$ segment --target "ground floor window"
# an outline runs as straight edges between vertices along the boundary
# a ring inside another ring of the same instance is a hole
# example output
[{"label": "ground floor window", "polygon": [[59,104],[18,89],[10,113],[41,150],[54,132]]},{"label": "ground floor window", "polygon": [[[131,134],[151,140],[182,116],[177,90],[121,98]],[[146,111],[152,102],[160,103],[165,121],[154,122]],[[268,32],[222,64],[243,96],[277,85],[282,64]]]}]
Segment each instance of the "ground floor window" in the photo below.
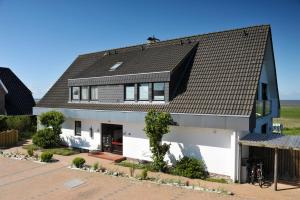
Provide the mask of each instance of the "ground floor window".
[{"label": "ground floor window", "polygon": [[266,134],[267,132],[267,124],[263,124],[261,128],[261,132],[262,134]]},{"label": "ground floor window", "polygon": [[81,136],[81,121],[75,121],[75,135],[77,136]]}]

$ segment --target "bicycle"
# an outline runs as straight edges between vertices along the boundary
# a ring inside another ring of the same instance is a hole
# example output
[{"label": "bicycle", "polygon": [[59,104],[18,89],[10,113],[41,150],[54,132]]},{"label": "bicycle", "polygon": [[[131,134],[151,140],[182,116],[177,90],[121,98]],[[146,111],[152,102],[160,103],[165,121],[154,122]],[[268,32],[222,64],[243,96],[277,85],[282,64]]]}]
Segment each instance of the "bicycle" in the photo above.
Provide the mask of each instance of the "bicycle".
[{"label": "bicycle", "polygon": [[262,188],[262,187],[264,183],[263,170],[262,166],[263,166],[262,162],[261,162],[257,164],[253,164],[251,169],[250,176],[250,181],[254,186],[256,179],[258,183],[261,188]]}]

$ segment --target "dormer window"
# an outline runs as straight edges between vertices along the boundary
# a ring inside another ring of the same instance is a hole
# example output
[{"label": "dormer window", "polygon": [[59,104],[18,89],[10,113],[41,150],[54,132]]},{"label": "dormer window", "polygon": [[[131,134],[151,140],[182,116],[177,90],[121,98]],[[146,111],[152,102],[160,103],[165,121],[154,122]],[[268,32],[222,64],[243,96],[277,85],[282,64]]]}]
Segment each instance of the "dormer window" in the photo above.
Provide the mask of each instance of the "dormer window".
[{"label": "dormer window", "polygon": [[80,100],[80,87],[72,87],[72,100]]},{"label": "dormer window", "polygon": [[90,89],[90,100],[94,101],[98,100],[98,86],[91,86]]},{"label": "dormer window", "polygon": [[138,100],[143,101],[145,101],[149,100],[149,84],[147,83],[141,83],[143,84],[139,84],[138,93]]},{"label": "dormer window", "polygon": [[88,86],[84,86],[82,87],[81,88],[81,100],[88,100],[89,98],[89,87]]},{"label": "dormer window", "polygon": [[134,84],[127,84],[129,85],[125,85],[125,101],[134,101],[135,97],[134,99]]},{"label": "dormer window", "polygon": [[165,84],[163,83],[153,83],[153,100],[156,101],[164,101],[165,99]]},{"label": "dormer window", "polygon": [[114,71],[121,65],[122,65],[123,62],[118,62],[116,63],[111,67],[109,71]]}]

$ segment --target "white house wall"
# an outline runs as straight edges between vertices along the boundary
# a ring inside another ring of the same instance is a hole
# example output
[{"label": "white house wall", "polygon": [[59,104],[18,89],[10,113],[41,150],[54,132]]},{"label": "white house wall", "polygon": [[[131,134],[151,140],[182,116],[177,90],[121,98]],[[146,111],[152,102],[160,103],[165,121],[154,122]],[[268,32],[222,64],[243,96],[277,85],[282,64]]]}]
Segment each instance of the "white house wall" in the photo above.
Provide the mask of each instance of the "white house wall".
[{"label": "white house wall", "polygon": [[[171,132],[163,137],[163,142],[171,144],[170,150],[166,157],[166,159],[170,164],[173,163],[181,157],[186,156],[191,156],[205,161],[209,172],[230,176],[232,178],[234,178],[235,163],[235,158],[236,148],[232,148],[237,146],[234,130],[201,128],[195,127],[183,127],[175,126],[171,128]],[[79,147],[85,149],[92,150],[101,149],[101,121],[74,119],[68,118],[63,125],[62,132],[62,137],[70,146]],[[149,148],[149,141],[143,130],[145,124],[137,123],[115,123],[118,124],[123,125],[123,154],[125,157],[151,161],[151,154]],[[81,136],[75,136],[74,132],[75,120],[81,121],[82,129]],[[90,138],[90,128],[92,127],[94,131],[94,137]]]},{"label": "white house wall", "polygon": [[[101,147],[101,140],[100,133],[101,129],[100,124],[98,121],[89,120],[73,119],[67,118],[65,122],[63,123],[62,128],[62,132],[61,136],[62,138],[69,146],[76,147],[84,149],[93,150],[100,149]],[[75,129],[74,131],[75,124],[75,120],[81,121],[81,136],[75,136]],[[91,137],[90,132],[90,128],[92,127],[93,129],[93,137]]]}]

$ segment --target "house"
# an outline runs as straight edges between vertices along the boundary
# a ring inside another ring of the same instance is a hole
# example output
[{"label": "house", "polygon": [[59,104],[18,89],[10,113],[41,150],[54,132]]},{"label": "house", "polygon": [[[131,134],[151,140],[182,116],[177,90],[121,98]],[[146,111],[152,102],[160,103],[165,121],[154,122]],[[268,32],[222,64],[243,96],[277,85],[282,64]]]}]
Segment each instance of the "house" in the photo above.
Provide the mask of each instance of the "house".
[{"label": "house", "polygon": [[35,102],[31,92],[22,82],[9,68],[1,67],[0,68],[0,115],[31,115],[32,113],[32,109],[35,105]]},{"label": "house", "polygon": [[[270,134],[272,130],[272,117],[279,117],[279,100],[272,42],[271,29],[269,25],[257,26],[180,38],[163,41],[154,41],[144,44],[80,55],[75,60],[40,101],[34,109],[34,114],[38,115],[49,110],[58,110],[67,117],[62,129],[62,137],[71,146],[92,150],[97,150],[113,152],[129,158],[145,160],[151,160],[148,140],[143,130],[144,126],[144,117],[151,108],[160,111],[170,112],[175,124],[171,126],[171,132],[164,137],[163,141],[171,144],[170,150],[166,158],[170,163],[184,155],[191,156],[204,160],[209,172],[228,176],[235,181],[239,176],[239,139],[250,133]],[[247,156],[247,147],[243,147],[243,156]]]}]

